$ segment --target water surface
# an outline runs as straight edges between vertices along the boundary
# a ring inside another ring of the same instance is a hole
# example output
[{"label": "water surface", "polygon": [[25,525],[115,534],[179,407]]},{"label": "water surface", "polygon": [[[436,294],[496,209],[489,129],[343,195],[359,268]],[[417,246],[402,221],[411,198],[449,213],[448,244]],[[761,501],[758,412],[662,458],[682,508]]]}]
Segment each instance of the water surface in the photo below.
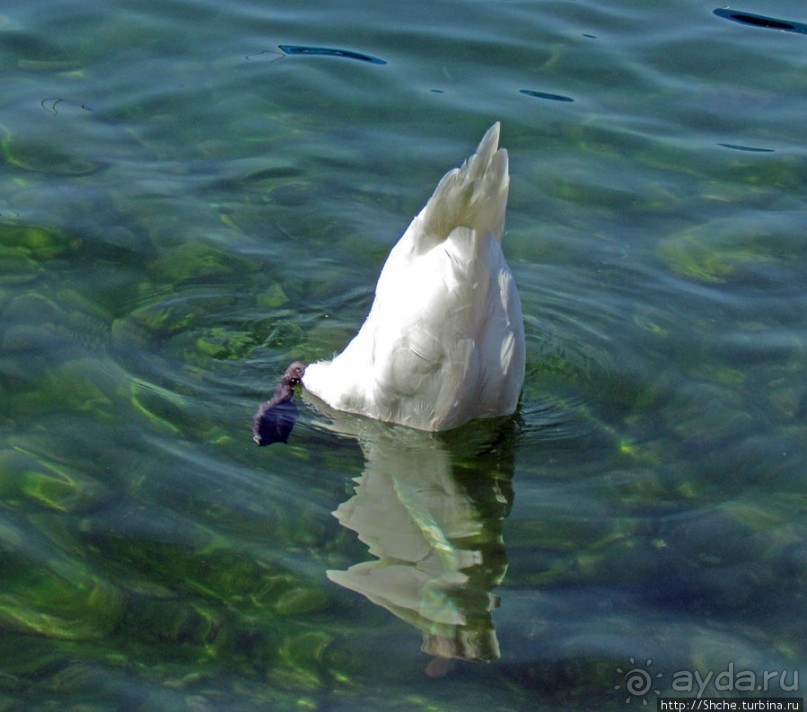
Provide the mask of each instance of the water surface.
[{"label": "water surface", "polygon": [[[4,64],[0,146],[0,709],[294,710],[459,710],[624,709],[663,694],[688,695],[686,674],[731,672],[729,689],[706,688],[707,695],[801,695],[798,676],[807,674],[804,621],[807,398],[806,37],[793,29],[807,22],[802,4],[783,1],[723,11],[699,1],[373,3],[153,2],[71,3],[43,0],[2,11],[0,47]],[[519,285],[527,327],[528,367],[520,415],[435,437],[322,411],[306,400],[289,445],[257,449],[250,439],[251,414],[292,360],[330,357],[364,319],[386,254],[446,170],[462,161],[496,119],[511,157],[512,182],[505,250]]]}]

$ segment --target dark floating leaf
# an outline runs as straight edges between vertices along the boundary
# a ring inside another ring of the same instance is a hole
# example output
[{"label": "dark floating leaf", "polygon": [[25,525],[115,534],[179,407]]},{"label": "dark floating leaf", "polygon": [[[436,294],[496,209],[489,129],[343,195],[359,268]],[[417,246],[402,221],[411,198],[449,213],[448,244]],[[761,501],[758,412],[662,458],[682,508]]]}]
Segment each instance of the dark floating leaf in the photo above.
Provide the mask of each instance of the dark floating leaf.
[{"label": "dark floating leaf", "polygon": [[768,153],[773,153],[775,149],[752,147],[734,144],[724,143],[720,143],[719,146],[734,150],[749,152]]},{"label": "dark floating leaf", "polygon": [[751,26],[805,34],[807,34],[807,25],[802,23],[787,21],[756,14],[731,10],[727,8],[714,9],[714,14],[720,17]]},{"label": "dark floating leaf", "polygon": [[380,59],[369,55],[349,50],[331,48],[288,45],[279,45],[280,50],[287,55],[301,55],[324,56],[329,56],[345,58],[376,64],[385,65],[386,61]]},{"label": "dark floating leaf", "polygon": [[555,101],[566,102],[574,102],[574,99],[566,96],[550,93],[524,89],[521,89],[520,93],[533,97]]}]

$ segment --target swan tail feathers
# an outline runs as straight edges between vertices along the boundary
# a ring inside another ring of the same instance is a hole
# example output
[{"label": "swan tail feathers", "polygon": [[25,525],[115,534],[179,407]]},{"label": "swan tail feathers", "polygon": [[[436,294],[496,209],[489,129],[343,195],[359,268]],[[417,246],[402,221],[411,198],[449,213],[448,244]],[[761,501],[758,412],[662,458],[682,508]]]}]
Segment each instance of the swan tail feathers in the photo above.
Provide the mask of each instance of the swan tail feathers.
[{"label": "swan tail feathers", "polygon": [[419,214],[412,226],[418,225],[415,235],[421,249],[426,250],[443,241],[458,227],[464,227],[481,236],[490,235],[501,241],[509,187],[509,166],[507,150],[499,147],[500,123],[496,122],[485,134],[476,151],[461,166],[450,171],[442,178],[429,201]]}]

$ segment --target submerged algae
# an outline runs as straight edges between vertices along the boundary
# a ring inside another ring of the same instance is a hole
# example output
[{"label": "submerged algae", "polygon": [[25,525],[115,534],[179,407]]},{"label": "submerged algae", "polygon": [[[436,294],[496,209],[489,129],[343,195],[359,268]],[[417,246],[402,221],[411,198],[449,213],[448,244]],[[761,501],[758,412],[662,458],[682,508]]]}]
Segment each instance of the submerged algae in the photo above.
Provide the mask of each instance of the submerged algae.
[{"label": "submerged algae", "polygon": [[102,484],[68,465],[47,460],[40,456],[36,456],[17,449],[0,450],[0,496],[4,502],[13,506],[17,501],[21,507],[25,503],[55,511],[77,513],[97,506],[110,496],[110,491]]},{"label": "submerged algae", "polygon": [[804,251],[796,245],[796,236],[800,232],[792,218],[767,215],[757,215],[752,217],[718,219],[705,224],[689,228],[663,239],[659,244],[660,254],[671,270],[681,275],[699,281],[714,284],[765,279],[769,282],[779,281],[779,275],[792,265],[793,249]]},{"label": "submerged algae", "polygon": [[81,244],[80,238],[58,229],[37,225],[26,225],[13,222],[0,221],[0,258],[20,256],[32,259],[38,262],[49,260],[74,252]]}]

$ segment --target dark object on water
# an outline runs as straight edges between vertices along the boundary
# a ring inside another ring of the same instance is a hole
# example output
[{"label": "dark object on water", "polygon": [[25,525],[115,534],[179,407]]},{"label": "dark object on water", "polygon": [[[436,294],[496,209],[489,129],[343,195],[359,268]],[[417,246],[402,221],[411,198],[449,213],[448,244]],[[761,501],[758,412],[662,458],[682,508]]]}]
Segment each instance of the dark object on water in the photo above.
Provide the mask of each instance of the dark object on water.
[{"label": "dark object on water", "polygon": [[520,89],[520,93],[528,96],[555,101],[566,102],[574,102],[573,98],[562,95],[525,89]]},{"label": "dark object on water", "polygon": [[773,153],[774,149],[754,147],[746,146],[737,144],[723,143],[717,144],[722,147],[734,150],[747,152],[760,153]]},{"label": "dark object on water", "polygon": [[315,47],[291,45],[279,45],[279,49],[286,55],[306,55],[331,56],[351,59],[376,64],[386,64],[386,61],[380,59],[375,57],[354,51],[331,48]]},{"label": "dark object on water", "polygon": [[277,387],[273,398],[261,404],[253,417],[253,440],[260,446],[269,445],[276,442],[286,443],[297,419],[298,411],[293,399],[294,388],[300,383],[306,367],[303,362],[294,362],[289,366]]},{"label": "dark object on water", "polygon": [[787,21],[756,14],[731,10],[727,8],[714,9],[714,14],[720,17],[751,26],[805,34],[807,34],[807,25],[802,23]]}]

